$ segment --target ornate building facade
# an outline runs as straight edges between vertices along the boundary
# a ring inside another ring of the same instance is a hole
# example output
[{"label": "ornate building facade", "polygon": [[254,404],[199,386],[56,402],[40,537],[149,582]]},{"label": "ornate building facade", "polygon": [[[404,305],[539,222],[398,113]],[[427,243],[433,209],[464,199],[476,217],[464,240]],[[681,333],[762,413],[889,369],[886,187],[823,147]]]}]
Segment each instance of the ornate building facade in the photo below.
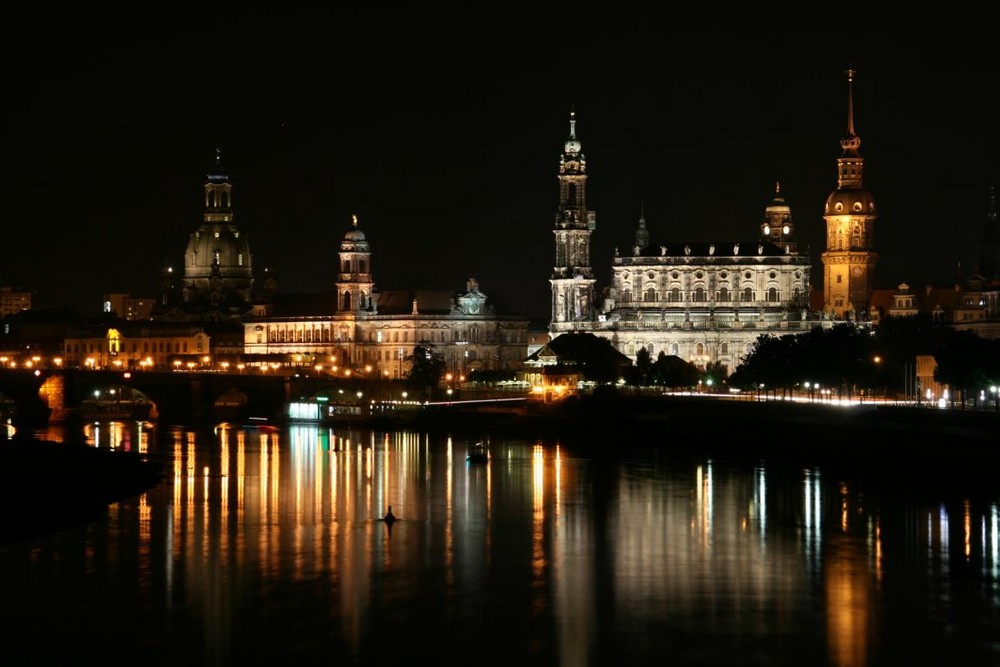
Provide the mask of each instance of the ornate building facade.
[{"label": "ornate building facade", "polygon": [[424,290],[378,291],[375,285],[370,244],[355,215],[340,245],[337,278],[334,291],[326,296],[325,305],[301,307],[278,300],[273,307],[244,321],[244,351],[251,355],[302,355],[331,370],[334,365],[341,371],[362,372],[375,377],[400,378],[408,376],[414,351],[418,345],[443,355],[448,371],[457,377],[475,370],[518,370],[528,353],[528,318],[513,314],[498,313],[488,296],[480,291],[477,280],[469,278],[464,292]]},{"label": "ornate building facade", "polygon": [[872,196],[862,188],[860,142],[853,130],[853,114],[849,95],[848,134],[841,143],[845,155],[838,160],[838,188],[827,200],[827,252],[822,255],[829,283],[823,313],[810,307],[811,257],[799,250],[792,213],[778,185],[751,238],[708,241],[676,240],[651,243],[645,218],[641,213],[632,247],[612,257],[612,279],[599,304],[590,256],[591,236],[596,228],[596,212],[586,207],[587,164],[576,130],[575,113],[571,113],[569,134],[558,162],[559,202],[554,228],[555,264],[550,279],[552,295],[549,338],[568,332],[587,332],[610,339],[616,349],[633,359],[643,347],[655,359],[659,354],[676,355],[703,368],[715,363],[733,372],[761,334],[804,333],[817,326],[831,327],[835,319],[866,312],[877,256],[872,250],[872,229],[875,218]]}]

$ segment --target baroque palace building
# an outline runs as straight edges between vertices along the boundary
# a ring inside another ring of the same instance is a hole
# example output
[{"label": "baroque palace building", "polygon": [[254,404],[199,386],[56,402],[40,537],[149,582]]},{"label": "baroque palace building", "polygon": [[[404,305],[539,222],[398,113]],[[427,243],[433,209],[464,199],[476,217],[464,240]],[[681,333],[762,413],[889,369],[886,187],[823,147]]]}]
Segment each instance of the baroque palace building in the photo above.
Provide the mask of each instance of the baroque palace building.
[{"label": "baroque palace building", "polygon": [[632,248],[613,253],[611,283],[599,301],[591,258],[591,236],[596,228],[596,212],[588,208],[586,198],[587,162],[577,135],[575,112],[570,113],[569,134],[558,162],[559,201],[554,228],[556,261],[550,278],[551,296],[550,339],[569,332],[591,333],[609,339],[616,349],[634,360],[639,350],[645,348],[654,360],[661,353],[678,356],[702,368],[717,363],[732,373],[762,334],[804,333],[817,326],[830,327],[838,320],[852,320],[867,324],[877,255],[873,250],[873,228],[876,217],[873,197],[863,186],[860,140],[854,131],[852,87],[855,70],[848,69],[848,131],[840,142],[844,154],[837,160],[838,185],[826,200],[827,242],[822,258],[825,278],[822,309],[811,308],[810,257],[798,247],[792,214],[778,184],[752,238],[653,242],[641,213]]},{"label": "baroque palace building", "polygon": [[409,374],[415,347],[420,346],[442,355],[448,371],[458,378],[474,370],[518,370],[528,353],[528,317],[498,312],[473,277],[468,280],[464,292],[425,290],[379,291],[374,280],[371,245],[354,215],[351,228],[346,232],[341,243],[334,291],[318,295],[319,303],[305,304],[301,301],[276,299],[273,304],[255,311],[255,315],[244,321],[244,351],[250,355],[282,355],[286,357],[306,357],[319,365],[377,377],[402,378]]}]

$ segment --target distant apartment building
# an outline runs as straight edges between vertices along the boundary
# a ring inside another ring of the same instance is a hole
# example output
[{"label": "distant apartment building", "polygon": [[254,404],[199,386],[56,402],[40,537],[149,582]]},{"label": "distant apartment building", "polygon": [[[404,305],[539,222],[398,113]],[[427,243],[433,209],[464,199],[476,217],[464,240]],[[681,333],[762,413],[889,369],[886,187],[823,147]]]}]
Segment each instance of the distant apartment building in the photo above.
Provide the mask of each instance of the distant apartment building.
[{"label": "distant apartment building", "polygon": [[29,291],[17,290],[8,286],[2,286],[0,289],[0,317],[5,317],[23,311],[32,309],[32,296]]},{"label": "distant apartment building", "polygon": [[111,314],[120,319],[135,321],[150,320],[153,308],[157,304],[154,297],[136,297],[129,294],[113,293],[104,295],[102,311],[107,314]]}]

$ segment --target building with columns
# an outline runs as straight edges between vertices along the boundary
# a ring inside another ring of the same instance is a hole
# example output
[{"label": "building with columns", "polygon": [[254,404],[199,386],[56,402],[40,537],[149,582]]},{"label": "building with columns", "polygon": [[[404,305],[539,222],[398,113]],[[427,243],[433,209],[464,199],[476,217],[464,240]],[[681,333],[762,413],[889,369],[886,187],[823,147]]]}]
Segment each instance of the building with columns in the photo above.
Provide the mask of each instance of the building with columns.
[{"label": "building with columns", "polygon": [[848,70],[848,130],[841,142],[843,154],[837,161],[838,185],[826,201],[827,242],[822,257],[825,276],[822,308],[811,307],[811,257],[799,248],[792,213],[778,183],[758,222],[752,223],[755,235],[739,239],[653,241],[644,216],[641,212],[632,246],[614,252],[611,284],[598,295],[591,259],[591,235],[596,231],[596,212],[588,208],[586,198],[587,164],[576,130],[576,113],[571,111],[568,136],[558,162],[559,204],[554,225],[555,263],[550,279],[552,296],[549,338],[568,332],[587,332],[610,339],[616,349],[633,359],[644,347],[654,359],[661,353],[678,356],[703,368],[716,363],[732,373],[762,334],[777,335],[806,332],[818,326],[829,328],[838,320],[866,321],[878,255],[873,251],[873,229],[876,216],[873,197],[863,188],[860,140],[854,130],[852,83],[856,71]]}]

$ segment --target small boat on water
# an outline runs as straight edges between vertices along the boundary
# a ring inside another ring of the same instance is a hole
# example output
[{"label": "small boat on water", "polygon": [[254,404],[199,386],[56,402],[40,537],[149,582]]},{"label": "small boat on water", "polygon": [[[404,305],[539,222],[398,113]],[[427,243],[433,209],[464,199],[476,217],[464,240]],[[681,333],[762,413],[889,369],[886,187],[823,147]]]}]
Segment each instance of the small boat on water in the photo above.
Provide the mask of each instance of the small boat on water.
[{"label": "small boat on water", "polygon": [[489,452],[487,446],[483,441],[479,441],[470,446],[467,452],[466,461],[472,463],[484,463],[489,461]]}]

